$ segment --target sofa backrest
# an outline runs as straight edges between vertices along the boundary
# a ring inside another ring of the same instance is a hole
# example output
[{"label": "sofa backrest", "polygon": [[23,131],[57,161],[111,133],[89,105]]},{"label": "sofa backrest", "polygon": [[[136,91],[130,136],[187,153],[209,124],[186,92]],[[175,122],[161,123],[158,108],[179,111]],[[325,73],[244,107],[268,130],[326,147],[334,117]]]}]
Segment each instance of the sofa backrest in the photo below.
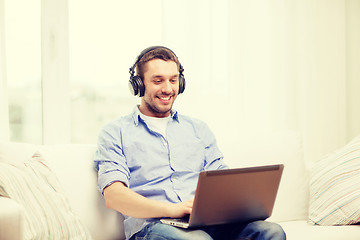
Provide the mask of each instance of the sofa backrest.
[{"label": "sofa backrest", "polygon": [[231,167],[241,167],[265,165],[284,163],[284,169],[275,204],[272,216],[269,220],[279,222],[293,220],[302,220],[307,219],[308,213],[308,196],[309,198],[308,174],[303,157],[303,148],[301,135],[297,132],[293,131],[281,131],[277,132],[254,134],[250,136],[238,136],[236,142],[229,143],[224,152],[225,160]]},{"label": "sofa backrest", "polygon": [[113,210],[106,208],[104,200],[97,187],[97,174],[93,166],[93,156],[96,150],[96,145],[66,144],[68,145],[47,145],[41,146],[40,152],[48,162],[60,181],[64,188],[71,204],[74,210],[78,215],[82,221],[88,228],[94,239],[115,239],[124,238],[123,227],[123,218],[120,214]]},{"label": "sofa backrest", "polygon": [[7,162],[15,164],[20,164],[30,159],[35,152],[39,152],[55,174],[60,182],[64,189],[73,211],[77,214],[83,224],[87,227],[94,239],[124,239],[123,224],[123,219],[122,215],[113,210],[106,208],[103,197],[99,192],[97,188],[97,175],[93,165],[93,155],[96,149],[95,145],[70,144],[56,145],[37,145],[21,143],[0,143],[0,162]]},{"label": "sofa backrest", "polygon": [[[97,176],[93,166],[93,156],[96,150],[96,145],[69,144],[57,145],[38,145],[18,143],[0,143],[0,162],[15,162],[20,163],[29,159],[37,150],[49,164],[64,188],[68,198],[74,211],[89,230],[95,239],[124,239],[123,224],[123,217],[119,213],[106,208],[103,198],[97,188]],[[226,162],[232,167],[240,167],[266,165],[280,163],[285,165],[284,171],[274,209],[273,214],[270,220],[279,222],[283,221],[307,219],[308,207],[308,177],[303,158],[302,140],[298,132],[286,131],[271,134],[255,135],[248,137],[243,136],[231,143],[223,150]]]}]

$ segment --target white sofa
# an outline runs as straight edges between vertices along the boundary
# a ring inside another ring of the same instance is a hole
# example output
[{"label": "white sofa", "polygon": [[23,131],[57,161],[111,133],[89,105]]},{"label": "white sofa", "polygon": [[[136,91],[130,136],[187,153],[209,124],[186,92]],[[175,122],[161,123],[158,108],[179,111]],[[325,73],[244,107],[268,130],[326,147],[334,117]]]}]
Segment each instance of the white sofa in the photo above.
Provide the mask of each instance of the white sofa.
[{"label": "white sofa", "polygon": [[[298,133],[290,131],[270,134],[265,136],[242,137],[235,142],[230,143],[226,145],[237,144],[223,149],[227,163],[232,167],[236,167],[282,163],[286,166],[283,175],[272,217],[268,220],[278,222],[283,226],[289,240],[311,239],[322,240],[356,240],[360,239],[360,225],[344,226],[315,226],[307,223],[308,216],[309,188],[309,173],[303,160],[303,153],[301,137]],[[19,164],[28,160],[35,152],[39,151],[47,162],[59,180],[64,189],[72,209],[91,234],[94,239],[124,239],[122,216],[114,211],[105,207],[103,198],[96,188],[97,176],[93,166],[92,158],[96,149],[96,145],[80,145],[76,144],[62,145],[37,145],[17,143],[0,143],[0,162]],[[13,200],[0,196],[0,239],[24,239],[24,208]]]}]

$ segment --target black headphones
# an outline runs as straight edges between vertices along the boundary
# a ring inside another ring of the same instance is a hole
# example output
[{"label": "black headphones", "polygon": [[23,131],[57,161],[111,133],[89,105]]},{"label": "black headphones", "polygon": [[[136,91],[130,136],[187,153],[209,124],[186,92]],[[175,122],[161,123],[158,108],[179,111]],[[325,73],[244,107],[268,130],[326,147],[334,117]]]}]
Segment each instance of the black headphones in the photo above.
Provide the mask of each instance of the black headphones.
[{"label": "black headphones", "polygon": [[[174,52],[170,49],[162,46],[153,46],[143,50],[137,58],[135,63],[133,65],[129,70],[130,76],[129,84],[129,88],[132,94],[140,97],[144,96],[145,91],[145,87],[143,81],[140,76],[136,75],[135,74],[135,69],[137,64],[145,54],[149,52],[158,48],[161,48],[166,49],[170,51],[176,56]],[[183,93],[185,89],[185,79],[183,73],[184,70],[181,64],[179,66],[179,94]]]}]

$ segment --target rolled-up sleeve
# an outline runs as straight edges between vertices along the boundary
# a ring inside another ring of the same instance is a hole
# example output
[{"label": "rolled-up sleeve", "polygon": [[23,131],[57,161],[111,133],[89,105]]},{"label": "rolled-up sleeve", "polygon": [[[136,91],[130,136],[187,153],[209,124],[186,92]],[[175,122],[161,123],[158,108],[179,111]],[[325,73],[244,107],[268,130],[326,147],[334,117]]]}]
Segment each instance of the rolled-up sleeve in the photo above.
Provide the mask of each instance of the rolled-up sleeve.
[{"label": "rolled-up sleeve", "polygon": [[123,153],[121,139],[121,134],[119,129],[115,130],[115,128],[111,126],[107,126],[99,133],[98,144],[98,148],[95,154],[94,159],[94,166],[98,173],[98,187],[100,192],[103,193],[104,189],[111,184],[118,181],[122,182],[128,186],[129,186],[129,179],[130,173],[126,163],[126,159]]}]

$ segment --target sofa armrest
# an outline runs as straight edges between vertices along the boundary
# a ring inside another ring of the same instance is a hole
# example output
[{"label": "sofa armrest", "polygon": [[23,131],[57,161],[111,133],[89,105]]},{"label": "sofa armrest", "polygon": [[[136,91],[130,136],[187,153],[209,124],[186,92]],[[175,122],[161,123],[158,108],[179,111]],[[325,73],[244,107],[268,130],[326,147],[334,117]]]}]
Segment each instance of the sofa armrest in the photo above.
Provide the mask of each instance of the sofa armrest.
[{"label": "sofa armrest", "polygon": [[19,240],[23,239],[23,207],[19,204],[12,200],[8,198],[0,196],[0,239],[10,239]]}]

